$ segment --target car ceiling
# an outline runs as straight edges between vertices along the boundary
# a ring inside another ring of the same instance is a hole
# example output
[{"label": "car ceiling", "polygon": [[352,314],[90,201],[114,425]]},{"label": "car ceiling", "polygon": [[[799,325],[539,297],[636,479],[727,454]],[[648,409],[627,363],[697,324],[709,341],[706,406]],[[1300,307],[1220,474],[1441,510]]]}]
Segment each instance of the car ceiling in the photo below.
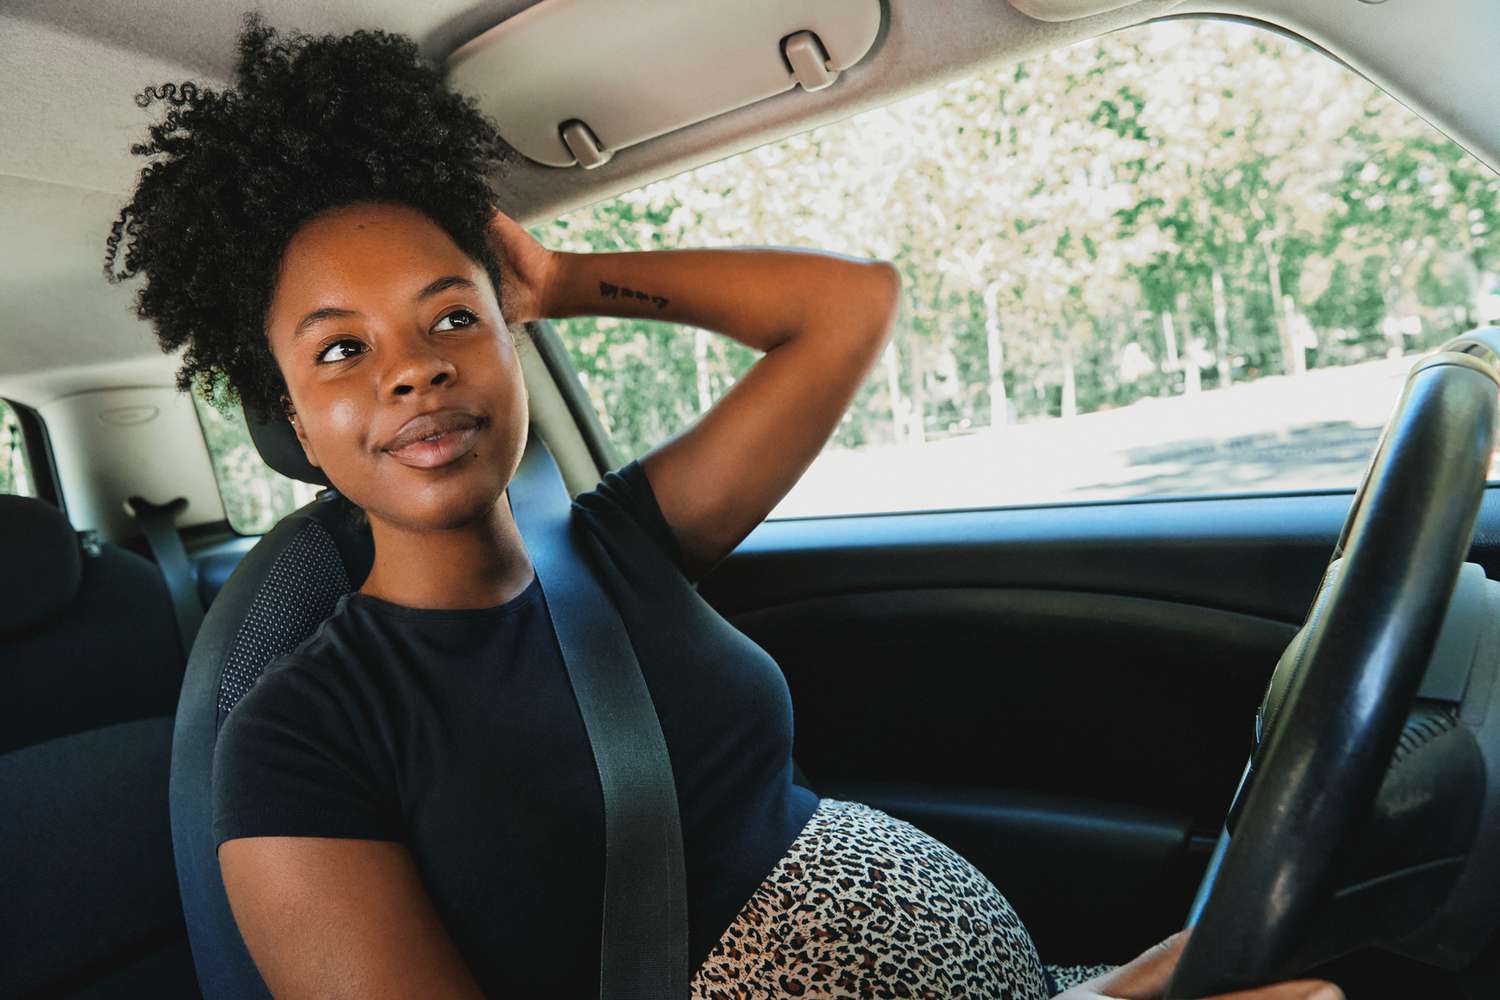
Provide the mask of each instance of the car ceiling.
[{"label": "car ceiling", "polygon": [[[127,152],[153,118],[132,100],[145,85],[187,80],[223,87],[233,71],[233,46],[246,0],[139,0],[127,6],[71,0],[16,0],[0,6],[0,221],[0,394],[37,406],[64,395],[106,385],[170,385],[176,360],[160,355],[150,329],[130,313],[135,282],[113,287],[102,276],[103,241],[142,164]],[[1021,13],[1004,0],[883,0],[883,27],[870,53],[832,86],[810,94],[797,89],[620,151],[598,170],[560,169],[524,162],[512,167],[496,188],[501,207],[531,224],[649,182],[924,90],[975,71],[1173,12],[1214,12],[1262,19],[1310,37],[1394,93],[1492,165],[1500,162],[1500,121],[1486,56],[1500,39],[1500,6],[1489,0],[1446,0],[1424,4],[1347,2],[1306,5],[1297,0],[1205,3],[1148,0],[1075,20],[1045,21]],[[376,26],[411,35],[427,56],[439,63],[460,45],[537,0],[323,3],[263,0],[259,7],[271,26],[317,33]],[[1067,0],[1025,0],[1029,10],[1078,8]],[[674,0],[631,0],[667,15]]]}]

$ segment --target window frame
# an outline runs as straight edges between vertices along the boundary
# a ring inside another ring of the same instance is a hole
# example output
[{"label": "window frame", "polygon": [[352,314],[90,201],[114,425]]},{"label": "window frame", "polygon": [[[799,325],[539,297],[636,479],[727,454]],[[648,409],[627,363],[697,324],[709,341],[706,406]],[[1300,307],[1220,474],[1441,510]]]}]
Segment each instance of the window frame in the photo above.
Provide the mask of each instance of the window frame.
[{"label": "window frame", "polygon": [[[205,411],[215,409],[212,403],[200,397],[196,391],[188,393],[189,403],[193,408],[205,454],[209,461],[215,485],[224,514],[222,520],[184,530],[184,538],[190,530],[201,529],[202,536],[210,542],[219,541],[226,537],[233,539],[257,539],[265,536],[284,518],[311,500],[306,501],[281,515],[265,531],[243,531],[234,523],[230,503],[225,493],[225,481],[221,478],[219,458],[210,442]],[[247,441],[255,456],[255,460],[264,466],[266,472],[281,479],[287,479],[265,462],[253,440],[247,433]],[[228,420],[232,419],[219,414],[219,419]],[[317,486],[318,493],[327,487]],[[315,484],[298,484],[302,486],[311,486]],[[245,418],[241,409],[241,419]]]},{"label": "window frame", "polygon": [[55,453],[44,421],[37,410],[8,397],[0,397],[0,401],[10,408],[20,428],[22,453],[35,491],[34,497],[49,503],[66,513],[67,509],[57,472]]},{"label": "window frame", "polygon": [[627,463],[630,458],[623,457],[619,447],[607,433],[582,383],[579,372],[573,363],[557,330],[550,321],[543,319],[526,324],[526,330],[553,383],[557,386],[574,424],[589,450],[590,457],[600,472],[614,470]]}]

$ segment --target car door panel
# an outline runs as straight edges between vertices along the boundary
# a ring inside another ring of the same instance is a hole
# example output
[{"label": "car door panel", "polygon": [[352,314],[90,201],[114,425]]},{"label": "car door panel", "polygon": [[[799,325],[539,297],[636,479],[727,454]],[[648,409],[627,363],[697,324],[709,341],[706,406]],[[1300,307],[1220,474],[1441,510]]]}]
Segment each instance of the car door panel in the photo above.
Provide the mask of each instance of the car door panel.
[{"label": "car door panel", "polygon": [[1131,595],[1222,609],[1288,622],[1300,622],[1331,551],[1352,497],[1346,493],[898,513],[764,521],[699,589],[726,616],[805,597],[915,586],[1003,586]]},{"label": "car door panel", "polygon": [[1207,852],[1205,837],[1226,808],[1250,744],[1247,724],[1204,724],[1237,718],[1254,707],[1278,655],[1296,630],[1288,623],[1166,601],[1093,593],[965,586],[881,591],[812,598],[738,615],[733,622],[770,652],[786,673],[795,708],[797,759],[821,794],[867,802],[913,823],[958,850],[1006,892],[1052,960],[1078,960],[1145,947],[1154,931],[1180,918]]},{"label": "car door panel", "polygon": [[1093,964],[1107,959],[1122,960],[1150,945],[1156,929],[1177,927],[1213,844],[1190,834],[1190,818],[1184,813],[1058,795],[922,784],[819,782],[819,792],[825,796],[868,803],[910,823],[952,847],[999,886],[1025,923],[1048,964]]},{"label": "car door panel", "polygon": [[735,624],[768,650],[786,672],[796,708],[798,759],[813,781],[913,781],[1068,794],[1221,817],[1233,790],[1221,778],[1243,764],[1250,745],[1246,726],[1203,728],[1204,720],[1224,720],[1259,698],[1276,658],[1296,631],[1289,624],[1165,601],[1100,594],[997,588],[955,587],[868,593],[809,599],[735,617]]}]

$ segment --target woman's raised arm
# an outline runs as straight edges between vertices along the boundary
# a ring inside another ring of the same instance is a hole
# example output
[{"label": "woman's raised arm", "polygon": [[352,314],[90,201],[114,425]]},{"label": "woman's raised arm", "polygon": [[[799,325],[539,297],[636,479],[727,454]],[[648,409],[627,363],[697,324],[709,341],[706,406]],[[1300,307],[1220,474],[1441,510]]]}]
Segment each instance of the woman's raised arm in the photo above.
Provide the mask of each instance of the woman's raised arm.
[{"label": "woman's raised arm", "polygon": [[792,488],[828,440],[884,348],[898,312],[901,282],[896,268],[888,262],[817,251],[773,248],[691,249],[635,252],[573,254],[545,250],[515,220],[496,212],[491,224],[492,238],[509,268],[501,304],[508,323],[589,314],[652,318],[710,329],[766,354],[690,427],[639,456],[660,507],[697,579],[733,550]]}]

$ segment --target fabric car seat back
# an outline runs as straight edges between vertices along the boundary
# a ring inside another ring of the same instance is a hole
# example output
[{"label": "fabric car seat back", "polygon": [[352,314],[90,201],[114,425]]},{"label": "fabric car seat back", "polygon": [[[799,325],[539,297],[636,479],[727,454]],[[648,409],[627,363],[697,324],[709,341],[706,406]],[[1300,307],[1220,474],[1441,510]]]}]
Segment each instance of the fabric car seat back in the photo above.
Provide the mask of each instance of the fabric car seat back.
[{"label": "fabric car seat back", "polygon": [[[362,584],[373,562],[374,544],[367,525],[356,519],[357,508],[330,488],[313,501],[283,518],[247,553],[216,596],[201,625],[182,682],[172,746],[170,798],[172,837],[183,909],[200,987],[207,998],[265,997],[270,995],[241,938],[222,883],[212,832],[212,764],[218,732],[225,718],[273,659],[303,642],[332,612],[338,599]],[[307,461],[289,423],[282,417],[264,421],[246,409],[246,423],[258,452],[271,469],[291,479],[328,486],[326,475]]]},{"label": "fabric car seat back", "polygon": [[202,623],[183,679],[173,739],[170,794],[172,835],[182,902],[200,985],[206,997],[270,996],[234,923],[220,873],[212,832],[212,762],[219,728],[236,703],[254,685],[269,662],[300,644],[332,613],[339,598],[362,584],[373,562],[373,542],[367,527],[356,521],[356,508],[331,489],[283,519],[247,553],[214,600]]},{"label": "fabric car seat back", "polygon": [[150,560],[73,528],[61,510],[39,499],[0,494],[0,664],[7,687],[0,705],[0,931],[0,996],[190,996],[196,991],[172,858],[168,808],[168,781],[173,712],[182,676],[184,658],[165,581]]}]

